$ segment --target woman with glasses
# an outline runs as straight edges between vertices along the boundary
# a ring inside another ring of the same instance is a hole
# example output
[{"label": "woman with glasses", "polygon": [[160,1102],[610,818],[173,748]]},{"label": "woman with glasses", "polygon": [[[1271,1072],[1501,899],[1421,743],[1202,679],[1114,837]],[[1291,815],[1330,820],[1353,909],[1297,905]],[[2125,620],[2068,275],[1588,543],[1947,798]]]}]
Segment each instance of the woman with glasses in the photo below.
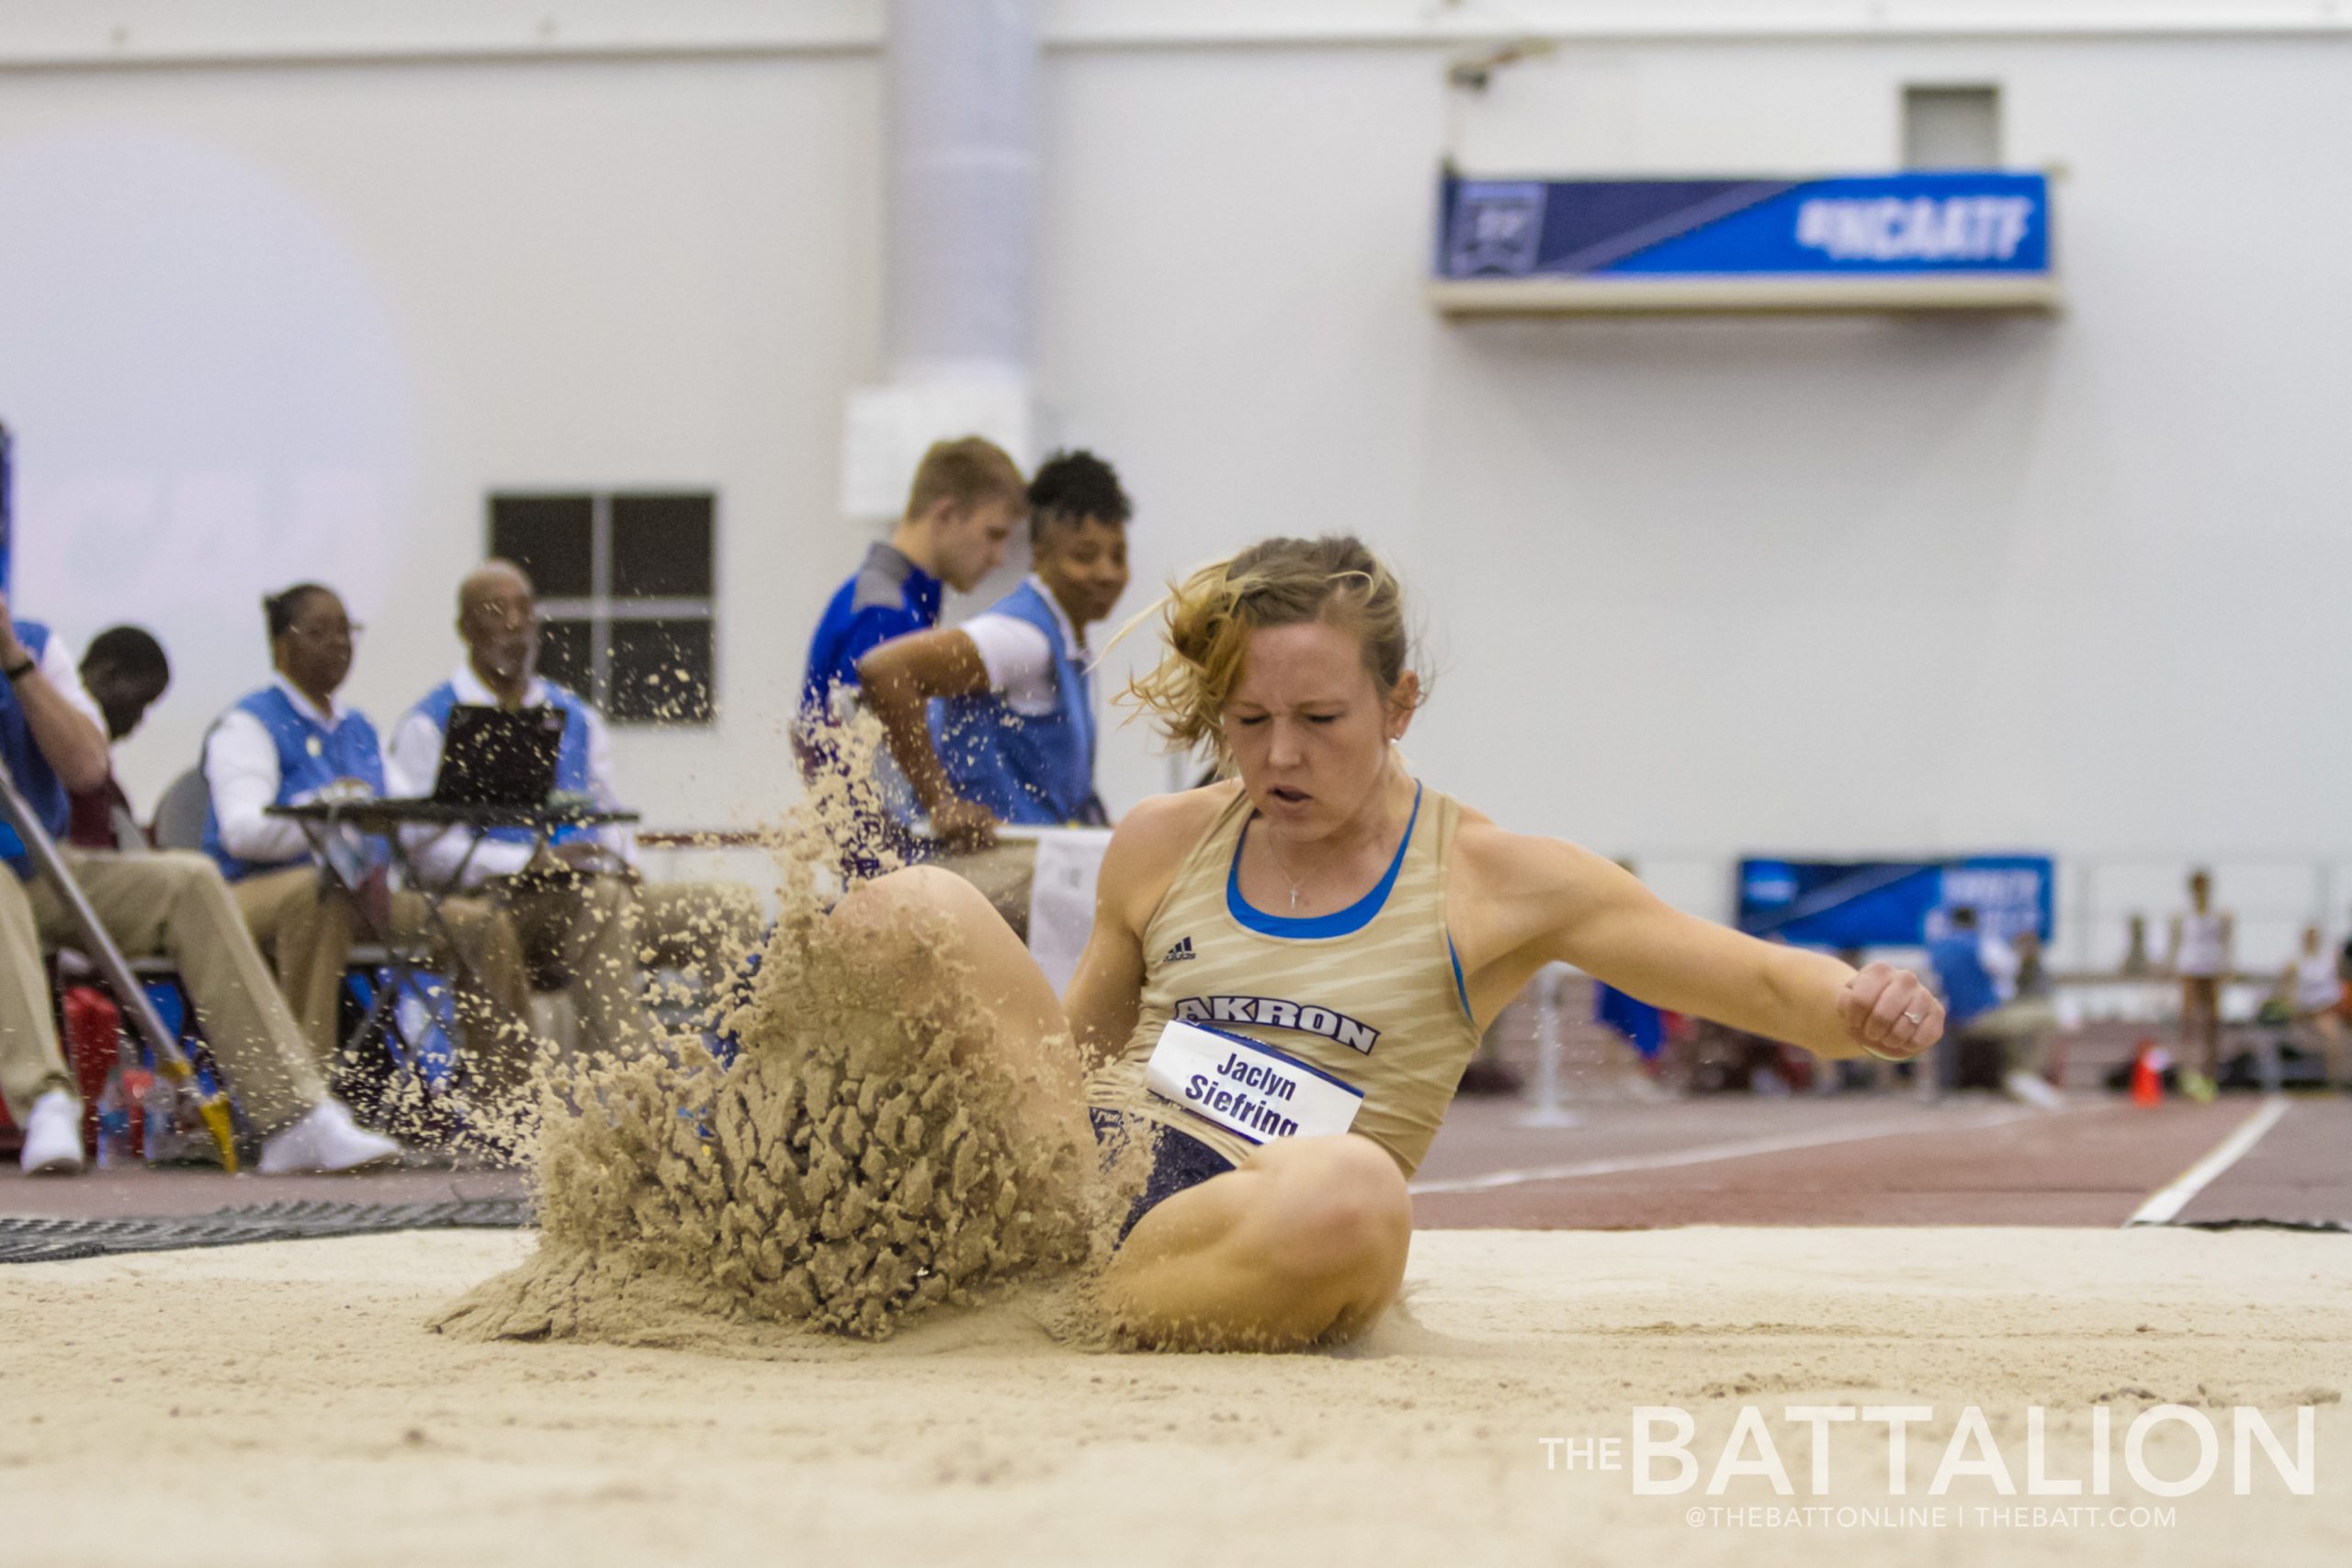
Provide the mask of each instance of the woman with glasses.
[{"label": "woman with glasses", "polygon": [[[319,1064],[333,1064],[340,1043],[340,991],[355,935],[420,934],[422,905],[413,893],[395,899],[386,886],[386,846],[353,834],[326,840],[325,863],[301,824],[268,815],[269,808],[340,795],[374,796],[385,794],[385,764],[377,731],[363,712],[338,704],[334,695],[350,672],[360,630],[334,591],[303,582],[263,601],[276,679],[233,705],[208,736],[203,761],[211,802],[203,846],[221,868],[257,945],[268,959]],[[486,908],[456,901],[442,913],[464,954],[454,987],[459,1017],[470,1032],[521,1027],[528,993],[520,947],[511,929]]]}]

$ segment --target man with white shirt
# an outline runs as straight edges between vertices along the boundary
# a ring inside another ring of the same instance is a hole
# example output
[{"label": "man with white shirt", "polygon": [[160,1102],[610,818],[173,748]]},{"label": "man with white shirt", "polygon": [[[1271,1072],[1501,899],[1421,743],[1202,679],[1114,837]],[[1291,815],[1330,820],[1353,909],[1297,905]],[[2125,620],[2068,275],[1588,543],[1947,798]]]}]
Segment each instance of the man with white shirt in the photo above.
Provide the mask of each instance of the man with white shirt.
[{"label": "man with white shirt", "polygon": [[[543,849],[526,829],[489,829],[477,844],[466,831],[418,832],[410,852],[420,875],[439,886],[481,890],[511,919],[531,963],[566,975],[587,1043],[599,1050],[635,1053],[654,1043],[655,1027],[639,997],[642,953],[701,965],[707,979],[730,969],[757,940],[761,918],[756,901],[741,886],[701,884],[641,885],[633,865],[634,838],[625,828],[557,829]],[[449,678],[411,710],[395,731],[390,756],[392,778],[402,794],[428,795],[437,775],[450,713],[456,705],[558,708],[567,718],[556,766],[555,789],[583,797],[598,809],[617,809],[608,732],[599,714],[579,695],[537,674],[540,626],[535,592],[527,576],[512,562],[493,558],[469,575],[459,586],[457,627],[469,653]]]},{"label": "man with white shirt", "polygon": [[[194,852],[115,853],[60,846],[59,855],[107,933],[128,957],[167,956],[173,961],[230,1090],[262,1141],[257,1168],[263,1174],[348,1169],[397,1157],[398,1145],[354,1126],[346,1109],[329,1095],[215,865]],[[79,931],[57,890],[37,876],[16,833],[0,831],[0,1092],[26,1137],[20,1162],[28,1172],[70,1173],[82,1168],[79,1100],[58,1047],[41,949],[74,941]],[[102,786],[109,762],[100,711],[83,688],[70,649],[37,623],[12,621],[0,599],[0,764],[52,838],[64,835],[70,794]]]},{"label": "man with white shirt", "polygon": [[[348,833],[329,840],[329,864],[321,865],[314,840],[300,824],[269,815],[270,807],[303,804],[336,795],[372,797],[385,795],[386,775],[378,735],[366,715],[337,704],[334,694],[350,673],[357,631],[338,594],[321,584],[303,582],[263,601],[276,680],[236,703],[209,732],[202,760],[210,801],[203,844],[228,880],[251,933],[270,962],[319,1063],[330,1064],[338,1047],[341,991],[357,922],[381,936],[390,926],[405,942],[423,934],[423,900],[388,893],[383,845]],[[457,1010],[476,1055],[527,1049],[527,980],[514,932],[481,900],[450,900],[442,914],[466,961],[454,966]]]},{"label": "man with white shirt", "polygon": [[1108,616],[1129,582],[1125,528],[1133,509],[1112,468],[1087,451],[1058,454],[1041,466],[1027,491],[1034,569],[1022,584],[984,612],[954,627],[898,637],[867,653],[856,666],[867,704],[881,719],[896,759],[933,821],[972,819],[970,802],[996,822],[1034,826],[1102,825],[1106,819],[1093,781],[1096,730],[1086,628]]}]

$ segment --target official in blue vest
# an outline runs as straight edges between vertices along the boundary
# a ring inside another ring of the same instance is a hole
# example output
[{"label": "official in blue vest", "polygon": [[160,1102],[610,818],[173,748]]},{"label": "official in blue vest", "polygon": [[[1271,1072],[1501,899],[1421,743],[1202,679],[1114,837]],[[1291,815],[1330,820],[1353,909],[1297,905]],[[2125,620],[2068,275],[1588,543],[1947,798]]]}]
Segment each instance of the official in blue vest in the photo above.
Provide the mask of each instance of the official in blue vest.
[{"label": "official in blue vest", "polygon": [[[330,793],[379,797],[387,792],[384,761],[376,729],[362,712],[338,705],[335,695],[352,669],[358,631],[338,594],[322,585],[303,582],[265,599],[263,609],[276,681],[242,699],[218,720],[205,741],[204,768],[209,799],[204,845],[232,886],[248,929],[270,963],[320,1065],[332,1068],[339,1044],[340,995],[354,937],[363,926],[375,939],[416,940],[426,925],[422,901],[413,894],[392,895],[386,882],[386,846],[348,833],[331,840],[325,865],[302,825],[267,815],[271,807],[308,803]],[[486,1039],[485,1031],[526,1029],[526,979],[517,940],[481,901],[451,900],[441,922],[458,942],[465,962],[451,964],[458,1013],[470,1039]]]},{"label": "official in blue vest", "polygon": [[1093,783],[1097,727],[1086,629],[1109,616],[1129,582],[1125,530],[1133,509],[1112,467],[1089,452],[1057,454],[1039,469],[1028,491],[1033,570],[1019,587],[960,626],[896,638],[866,655],[858,665],[866,703],[881,720],[895,757],[941,839],[986,842],[998,823],[1035,826],[1102,825],[1107,820]]},{"label": "official in blue vest", "polygon": [[[256,1168],[263,1174],[347,1169],[398,1157],[398,1145],[356,1127],[345,1107],[328,1096],[295,1020],[284,1004],[215,865],[193,852],[120,853],[60,846],[59,857],[98,919],[128,957],[167,956],[177,971],[232,1096],[262,1139]],[[77,928],[56,889],[34,876],[23,845],[13,831],[0,831],[0,1092],[26,1137],[20,1162],[28,1172],[73,1172],[82,1168],[79,1099],[60,1054],[40,953],[74,938]],[[12,620],[0,602],[0,763],[51,837],[62,837],[68,822],[68,795],[100,787],[109,770],[99,710],[83,689],[69,650],[42,626]]]},{"label": "official in blue vest", "polygon": [[2000,999],[1997,985],[1984,961],[1984,937],[1974,908],[1962,905],[1949,910],[1945,933],[1927,942],[1927,959],[1946,1005],[1946,1042],[1917,1059],[1916,1080],[1921,1097],[1930,1098],[1939,1090],[1958,1088],[1961,1043],[1971,1036],[1975,1021],[1997,1009]]},{"label": "official in blue vest", "polygon": [[993,845],[997,826],[1107,825],[1094,781],[1097,722],[1086,630],[1109,616],[1129,582],[1125,530],[1133,508],[1110,466],[1088,452],[1057,455],[1041,468],[1028,489],[1033,570],[1014,591],[962,625],[893,639],[865,656],[858,665],[867,704],[885,728],[893,755],[931,823],[940,863],[979,886],[1015,931],[1025,936],[1034,845]]},{"label": "official in blue vest", "polygon": [[356,630],[339,596],[321,584],[302,583],[264,599],[265,619],[277,680],[232,705],[207,735],[202,758],[209,801],[202,844],[234,890],[239,908],[322,1066],[332,1061],[339,1043],[339,993],[354,935],[357,895],[371,882],[380,897],[382,845],[345,834],[334,842],[335,864],[322,868],[302,825],[266,815],[271,807],[307,804],[331,792],[380,796],[385,791],[382,760],[376,730],[363,713],[338,705],[334,694],[350,672]]},{"label": "official in blue vest", "polygon": [[[635,836],[623,828],[558,829],[543,850],[526,829],[492,829],[475,838],[461,829],[412,838],[409,854],[420,875],[440,888],[478,891],[511,922],[527,962],[537,969],[561,973],[570,987],[586,1044],[600,1052],[636,1053],[650,1048],[660,1037],[639,995],[645,951],[659,964],[699,968],[707,979],[730,971],[758,940],[763,922],[757,899],[739,885],[696,883],[646,884],[634,869]],[[515,563],[493,558],[469,575],[459,586],[457,626],[468,657],[405,716],[394,733],[389,773],[398,794],[429,795],[438,773],[449,715],[457,705],[559,708],[567,717],[556,768],[555,789],[585,797],[602,809],[619,809],[609,735],[601,716],[582,696],[537,674],[541,621],[532,582]],[[521,1089],[530,1063],[514,1052],[480,1065],[486,1089]]]},{"label": "official in blue vest", "polygon": [[860,569],[833,593],[811,638],[794,733],[795,754],[809,784],[858,769],[872,768],[884,816],[854,829],[876,843],[851,847],[846,863],[851,875],[870,875],[876,867],[868,851],[886,845],[902,855],[913,848],[903,829],[915,806],[903,778],[887,755],[852,761],[842,733],[860,707],[860,660],[886,641],[934,627],[946,587],[969,593],[1002,564],[1007,542],[1027,508],[1022,476],[1008,454],[981,437],[971,436],[933,444],[918,465],[904,512],[888,542],[872,545]]}]

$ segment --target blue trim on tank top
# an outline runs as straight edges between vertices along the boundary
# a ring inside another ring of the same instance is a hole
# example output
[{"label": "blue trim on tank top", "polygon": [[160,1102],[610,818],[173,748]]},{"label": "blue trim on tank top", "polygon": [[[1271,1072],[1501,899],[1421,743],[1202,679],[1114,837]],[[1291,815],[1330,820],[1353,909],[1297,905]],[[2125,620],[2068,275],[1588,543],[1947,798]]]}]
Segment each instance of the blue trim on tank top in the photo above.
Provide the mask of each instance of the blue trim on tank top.
[{"label": "blue trim on tank top", "polygon": [[1475,1024],[1475,1017],[1466,995],[1466,987],[1457,951],[1449,930],[1446,935],[1449,955],[1457,990],[1457,994],[1465,1020]]},{"label": "blue trim on tank top", "polygon": [[1280,917],[1260,910],[1247,902],[1238,887],[1238,866],[1250,825],[1245,819],[1228,873],[1227,896],[1228,912],[1244,927],[1261,935],[1295,939],[1327,939],[1352,934],[1365,928],[1379,913],[1397,879],[1417,823],[1423,788],[1417,780],[1415,799],[1407,829],[1389,867],[1380,882],[1352,906],[1325,916],[1303,918]]}]

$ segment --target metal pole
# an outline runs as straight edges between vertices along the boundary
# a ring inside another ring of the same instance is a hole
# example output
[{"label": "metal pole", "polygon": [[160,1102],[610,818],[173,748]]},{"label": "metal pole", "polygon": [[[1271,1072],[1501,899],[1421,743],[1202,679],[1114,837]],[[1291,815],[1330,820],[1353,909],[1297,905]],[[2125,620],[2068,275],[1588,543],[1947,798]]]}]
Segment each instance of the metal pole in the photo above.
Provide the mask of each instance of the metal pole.
[{"label": "metal pole", "polygon": [[1039,51],[1035,0],[889,0],[885,62],[887,123],[885,292],[888,363],[892,382],[903,385],[948,377],[1025,377],[1031,353],[1038,130],[1035,88]]},{"label": "metal pole", "polygon": [[1551,964],[1541,970],[1535,979],[1536,1073],[1532,1105],[1518,1118],[1517,1125],[1542,1128],[1564,1128],[1580,1125],[1580,1121],[1564,1103],[1561,1077],[1560,993],[1570,968],[1564,964]]},{"label": "metal pole", "polygon": [[5,815],[35,866],[51,884],[74,923],[81,950],[90,959],[121,1010],[152,1049],[159,1070],[176,1086],[195,1096],[199,1113],[212,1135],[225,1168],[232,1175],[239,1169],[229,1108],[220,1093],[201,1094],[193,1066],[180,1048],[176,1034],[164,1025],[130,966],[97,918],[42,824],[5,772],[0,772],[0,815]]}]

